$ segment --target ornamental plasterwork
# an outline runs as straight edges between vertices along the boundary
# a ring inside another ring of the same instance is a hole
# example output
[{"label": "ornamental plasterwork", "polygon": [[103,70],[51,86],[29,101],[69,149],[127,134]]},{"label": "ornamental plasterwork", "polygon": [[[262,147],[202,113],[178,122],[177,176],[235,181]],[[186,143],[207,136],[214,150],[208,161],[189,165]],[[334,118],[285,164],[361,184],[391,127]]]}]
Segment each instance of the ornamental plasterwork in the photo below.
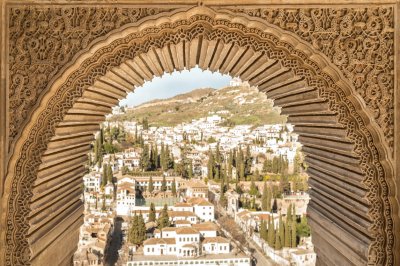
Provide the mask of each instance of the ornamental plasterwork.
[{"label": "ornamental plasterwork", "polygon": [[[21,124],[28,118],[30,112],[50,83],[78,52],[87,47],[92,40],[101,37],[123,25],[160,12],[161,10],[104,8],[54,8],[50,9],[30,8],[12,8],[10,20],[10,100],[11,116],[10,135],[11,139],[16,137]],[[224,38],[242,45],[252,45],[258,49],[269,46],[258,39],[243,37],[249,31],[241,25],[229,23],[225,21],[214,21],[210,18],[199,16],[173,24],[166,23],[161,33],[159,28],[151,28],[146,32],[159,35],[155,37],[148,37],[143,32],[126,37],[125,42],[131,42],[131,49],[123,50],[114,44],[98,52],[96,62],[86,62],[85,67],[76,71],[92,70],[85,78],[79,78],[80,73],[76,72],[70,76],[69,81],[61,87],[65,92],[54,99],[54,104],[57,108],[43,114],[37,125],[30,133],[30,137],[24,145],[24,153],[17,164],[16,177],[13,184],[15,188],[9,202],[8,233],[7,232],[8,251],[7,264],[24,263],[29,259],[28,244],[25,237],[28,229],[27,217],[32,187],[41,155],[54,132],[56,124],[62,120],[65,113],[82,94],[85,87],[90,86],[97,77],[104,75],[109,68],[116,66],[125,60],[167,42],[176,42],[182,40],[189,40],[199,34],[209,34],[208,38]],[[388,142],[392,145],[393,137],[393,60],[393,31],[367,31],[359,36],[374,36],[379,39],[384,35],[383,44],[371,50],[369,41],[362,42],[362,37],[356,38],[355,49],[351,54],[343,51],[343,47],[351,47],[352,37],[345,35],[344,18],[347,13],[362,14],[366,25],[370,25],[368,14],[381,14],[381,11],[344,9],[340,12],[328,8],[318,11],[326,14],[317,18],[312,17],[319,12],[312,9],[272,10],[273,15],[264,15],[260,17],[273,19],[269,22],[287,30],[294,32],[325,54],[342,70],[373,112],[378,123],[383,128]],[[329,99],[332,110],[337,112],[341,123],[347,126],[349,139],[354,141],[355,151],[360,157],[360,166],[365,174],[364,184],[370,189],[367,196],[372,206],[369,214],[373,223],[370,233],[376,238],[371,245],[369,259],[378,264],[384,263],[393,264],[393,227],[387,186],[383,169],[371,136],[354,107],[340,88],[333,84],[331,78],[319,69],[303,69],[301,60],[311,66],[315,66],[314,62],[296,50],[293,46],[253,30],[250,34],[258,34],[271,43],[270,54],[281,60],[286,67],[291,67],[297,74],[309,77],[307,81],[309,85],[318,87],[322,97]],[[191,27],[197,20],[206,21],[214,26],[223,25],[236,30],[207,33],[202,27]],[[299,30],[301,22],[294,18],[307,15],[317,21],[310,24],[311,31]],[[357,18],[353,24],[352,32],[363,24]],[[260,11],[245,11],[252,16]],[[389,82],[374,82],[380,77]],[[28,85],[37,90],[25,90]],[[287,50],[275,47],[278,43]],[[390,10],[389,15],[384,12],[389,19],[393,15]],[[388,25],[393,26],[393,19],[390,19]],[[314,77],[309,73],[317,73],[318,77]],[[297,59],[290,57],[296,52]],[[30,158],[29,163],[24,163],[26,158]]]},{"label": "ornamental plasterwork", "polygon": [[[389,147],[393,150],[394,126],[394,90],[394,20],[393,7],[348,8],[294,8],[232,9],[231,11],[263,19],[285,30],[293,32],[330,58],[333,62],[351,82],[365,102],[377,123],[382,129]],[[38,98],[45,91],[49,82],[63,66],[67,65],[76,53],[86,47],[94,39],[105,35],[111,31],[129,23],[135,22],[147,16],[169,11],[169,9],[97,8],[82,7],[72,8],[12,8],[10,14],[10,112],[10,143],[14,140]],[[28,84],[36,90],[26,90]]]},{"label": "ornamental plasterwork", "polygon": [[134,23],[143,18],[171,10],[166,8],[100,8],[90,7],[38,8],[34,7],[26,8],[15,7],[10,10],[9,22],[10,86],[9,94],[10,104],[9,135],[11,144],[15,139],[23,123],[27,120],[34,106],[38,101],[52,79],[64,66],[68,64],[77,53],[88,46],[90,42],[99,37],[103,37],[111,31],[129,23]]},{"label": "ornamental plasterwork", "polygon": [[394,8],[390,6],[381,7],[355,8],[288,8],[230,9],[237,13],[244,13],[252,17],[260,18],[285,30],[296,33],[299,37],[308,42],[316,49],[325,54],[342,72],[352,83],[358,93],[364,100],[375,120],[383,130],[387,142],[393,153],[394,128]]},{"label": "ornamental plasterwork", "polygon": [[[24,147],[25,155],[21,158],[30,158],[30,164],[25,164],[21,160],[17,165],[17,177],[13,186],[18,187],[15,195],[11,197],[9,209],[14,215],[8,216],[12,226],[7,237],[11,248],[15,240],[20,246],[13,246],[18,250],[9,250],[8,263],[19,261],[26,261],[28,257],[25,235],[27,230],[26,215],[20,215],[29,210],[29,202],[31,186],[35,178],[35,169],[40,163],[40,157],[55,129],[45,125],[54,125],[61,121],[64,114],[73,103],[82,93],[85,87],[90,86],[97,77],[104,75],[109,68],[119,65],[125,60],[154,47],[162,46],[166,42],[178,42],[183,39],[189,41],[199,34],[209,34],[209,38],[220,38],[238,43],[238,45],[252,45],[258,49],[273,49],[267,51],[271,56],[281,60],[286,67],[293,68],[296,74],[301,74],[307,78],[309,85],[318,87],[322,96],[330,99],[332,109],[338,112],[341,123],[348,126],[348,137],[355,141],[355,152],[361,156],[360,163],[361,167],[366,174],[365,184],[370,188],[368,199],[374,207],[369,214],[374,225],[371,229],[372,235],[387,235],[383,238],[375,239],[371,246],[370,259],[378,263],[385,261],[390,263],[392,259],[392,243],[386,241],[393,241],[392,224],[390,214],[390,205],[387,199],[387,187],[374,144],[370,135],[351,103],[346,99],[346,95],[334,84],[331,78],[317,69],[308,70],[303,68],[299,58],[311,66],[316,66],[307,56],[295,50],[293,46],[253,29],[250,31],[239,24],[230,24],[225,21],[213,21],[211,17],[197,16],[187,20],[183,20],[178,23],[165,23],[162,30],[158,28],[149,28],[146,33],[159,34],[155,37],[147,37],[144,31],[135,35],[131,35],[120,41],[102,49],[93,57],[92,61],[84,63],[85,67],[78,69],[63,86],[59,97],[54,98],[54,106],[59,106],[51,112],[45,112],[32,132]],[[214,26],[223,25],[236,30],[231,32],[225,31],[207,33],[201,26],[188,27],[199,20],[204,24],[209,23]],[[242,36],[247,33],[262,35],[265,41]],[[86,71],[91,69],[85,78],[80,78],[79,71]],[[122,42],[130,42],[130,48],[118,47]],[[277,44],[293,54],[289,54],[280,48],[270,48]],[[24,202],[23,206],[13,206],[13,202]],[[47,16],[47,22],[51,21],[51,16]],[[313,77],[312,73],[317,73],[318,77]],[[20,254],[18,258],[11,255]],[[52,58],[57,54],[53,51]],[[292,57],[296,53],[296,58]],[[387,250],[382,249],[387,246]]]}]

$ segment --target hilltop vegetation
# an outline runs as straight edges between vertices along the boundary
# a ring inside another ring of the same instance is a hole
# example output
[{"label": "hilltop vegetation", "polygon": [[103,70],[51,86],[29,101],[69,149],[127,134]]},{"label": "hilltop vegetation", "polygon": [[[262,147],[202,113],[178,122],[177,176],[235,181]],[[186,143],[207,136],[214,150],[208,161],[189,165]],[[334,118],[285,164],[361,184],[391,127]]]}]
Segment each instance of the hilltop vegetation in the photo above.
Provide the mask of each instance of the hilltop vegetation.
[{"label": "hilltop vegetation", "polygon": [[280,115],[280,109],[273,106],[273,102],[266,97],[263,93],[259,93],[256,88],[244,87],[227,87],[215,90],[210,88],[201,89],[197,89],[190,92],[178,95],[168,99],[158,100],[151,101],[133,108],[127,108],[125,115],[115,115],[108,119],[115,122],[115,120],[140,121],[146,116],[151,126],[174,126],[183,122],[189,122],[193,119],[197,119],[208,116],[215,113],[227,119],[224,124],[230,126],[244,124],[249,124],[256,125],[282,123],[286,122],[286,116]]}]

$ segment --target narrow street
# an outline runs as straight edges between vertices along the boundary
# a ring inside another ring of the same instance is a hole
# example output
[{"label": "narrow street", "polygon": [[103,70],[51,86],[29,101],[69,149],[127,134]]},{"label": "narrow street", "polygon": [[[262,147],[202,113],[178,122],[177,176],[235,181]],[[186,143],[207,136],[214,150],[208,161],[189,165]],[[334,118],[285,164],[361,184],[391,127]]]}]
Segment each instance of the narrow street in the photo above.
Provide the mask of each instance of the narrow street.
[{"label": "narrow street", "polygon": [[119,256],[118,251],[121,247],[121,240],[122,230],[121,232],[122,219],[118,217],[117,217],[115,222],[115,226],[114,231],[112,237],[111,243],[107,251],[105,259],[105,266],[111,266],[115,265],[117,261]]},{"label": "narrow street", "polygon": [[[243,243],[243,245],[247,245],[252,251],[253,249],[252,255],[254,259],[252,262],[252,266],[271,266],[278,265],[278,264],[264,254],[260,247],[252,240],[250,239],[246,236],[245,238],[246,240],[246,244]],[[218,220],[218,217],[223,216],[228,216],[224,209],[219,206],[219,205],[214,203],[216,213],[216,217]],[[243,234],[245,234],[244,231]]]}]

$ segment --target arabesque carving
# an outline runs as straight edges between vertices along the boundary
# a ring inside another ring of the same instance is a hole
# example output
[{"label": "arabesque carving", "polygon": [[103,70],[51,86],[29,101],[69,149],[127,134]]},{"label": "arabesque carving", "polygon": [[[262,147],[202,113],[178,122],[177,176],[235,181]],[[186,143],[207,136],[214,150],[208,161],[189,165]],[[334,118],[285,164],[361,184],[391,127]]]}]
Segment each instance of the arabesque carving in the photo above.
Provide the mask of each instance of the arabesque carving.
[{"label": "arabesque carving", "polygon": [[357,92],[361,95],[376,121],[382,128],[388,145],[393,148],[394,134],[394,52],[394,9],[391,6],[356,8],[253,8],[229,9],[236,13],[244,13],[250,16],[260,18],[285,30],[296,33],[299,37],[308,42],[316,49],[324,53],[342,72],[352,83]]},{"label": "arabesque carving", "polygon": [[9,131],[10,143],[15,139],[21,128],[21,124],[25,123],[33,107],[42,94],[46,91],[47,86],[52,79],[64,66],[68,64],[77,53],[88,46],[90,42],[99,37],[103,37],[111,31],[129,23],[133,23],[143,18],[169,11],[169,8],[106,8],[84,7],[67,7],[65,8],[11,8],[9,18],[10,30],[10,78],[11,84],[9,93],[10,103],[10,122]]},{"label": "arabesque carving", "polygon": [[[383,131],[389,147],[393,147],[394,131],[394,27],[393,7],[370,7],[368,8],[301,8],[293,9],[287,8],[231,9],[237,13],[244,13],[250,16],[261,18],[285,30],[293,32],[330,58],[333,62],[353,84],[357,91],[361,95]],[[25,122],[30,110],[49,82],[60,69],[68,63],[77,52],[86,47],[92,40],[126,24],[138,21],[139,19],[171,10],[167,9],[141,8],[137,9],[121,8],[94,8],[81,7],[77,8],[25,9],[12,8],[10,19],[10,79],[12,83],[10,94],[10,108],[12,112],[10,128],[10,142],[16,137],[21,124]],[[34,84],[35,90],[25,90],[27,84]]]},{"label": "arabesque carving", "polygon": [[[351,153],[360,160],[356,170],[363,180],[356,185],[367,192],[365,196],[369,210],[364,220],[372,225],[367,229],[368,241],[368,263],[376,265],[394,265],[393,255],[394,237],[391,205],[387,180],[388,172],[382,162],[376,140],[361,114],[362,110],[349,99],[348,92],[336,83],[336,77],[320,68],[319,63],[298,48],[296,43],[281,39],[277,36],[248,25],[249,21],[243,18],[242,22],[231,22],[228,12],[225,19],[215,19],[216,14],[225,12],[208,10],[208,14],[187,15],[184,11],[176,11],[176,21],[166,21],[156,26],[151,17],[143,20],[143,24],[150,21],[143,29],[118,39],[96,51],[77,68],[73,71],[50,99],[29,131],[18,156],[12,181],[12,190],[8,201],[6,243],[6,265],[29,264],[30,256],[28,239],[30,203],[32,196],[32,188],[42,156],[59,123],[63,121],[64,116],[77,100],[81,98],[85,90],[114,67],[118,67],[128,59],[132,59],[153,49],[184,42],[188,43],[197,38],[235,44],[239,47],[245,47],[261,53],[267,57],[278,61],[297,76],[303,78],[307,85],[318,90],[318,98],[328,102],[329,110],[336,114],[339,123],[347,133],[343,142],[348,142],[351,148]],[[31,60],[16,66],[15,59],[18,53],[15,49],[11,69],[12,95],[10,95],[11,107],[19,110],[12,121],[22,123],[45,88],[52,86],[51,78],[61,74],[63,66],[70,61],[74,54],[83,48],[82,42],[87,46],[92,37],[88,37],[87,42],[74,41],[88,35],[76,36],[70,32],[70,41],[66,41],[75,52],[68,55],[68,59],[59,57],[62,53],[56,54],[50,40],[47,44],[40,33],[41,27],[48,27],[53,21],[54,14],[64,13],[73,14],[68,20],[74,21],[73,25],[91,25],[83,22],[87,16],[73,8],[57,8],[52,11],[39,9],[18,8],[13,10],[13,16],[20,14],[37,14],[32,17],[22,15],[17,27],[29,29],[31,24],[39,25],[34,31],[38,37],[32,39],[33,54],[49,61],[43,67]],[[33,76],[34,71],[44,71],[34,77],[37,82],[29,82],[30,86],[38,89],[31,98],[22,85]],[[333,62],[347,75],[358,73],[371,73],[364,69],[357,69],[355,64],[343,71],[344,65]],[[28,30],[21,34],[19,47],[28,47]],[[15,99],[23,95],[31,100],[24,106]],[[56,37],[59,46],[63,38],[64,25]],[[385,116],[380,125],[391,125],[389,116]],[[382,101],[376,108],[384,106],[385,110],[393,108],[393,104],[384,105]],[[316,47],[324,52],[324,40],[315,37],[322,46]],[[387,77],[387,68],[379,72],[393,82],[393,76]],[[120,14],[115,11],[110,13],[106,9],[97,14]],[[89,36],[104,36],[108,30]],[[12,137],[17,136],[17,128],[14,126]],[[377,119],[388,114],[380,111]],[[130,10],[130,14],[137,14],[138,10]],[[390,93],[378,98],[385,100]],[[373,109],[373,104],[370,98],[369,107]],[[289,30],[287,22],[282,28]],[[363,86],[357,87],[357,91],[362,90]],[[352,65],[356,58],[351,57]],[[42,23],[34,22],[40,18]],[[15,30],[12,36],[18,36]],[[354,79],[348,77],[354,85]],[[387,66],[394,62],[389,60]],[[53,69],[59,62],[63,63]],[[292,33],[290,37],[297,38]]]}]

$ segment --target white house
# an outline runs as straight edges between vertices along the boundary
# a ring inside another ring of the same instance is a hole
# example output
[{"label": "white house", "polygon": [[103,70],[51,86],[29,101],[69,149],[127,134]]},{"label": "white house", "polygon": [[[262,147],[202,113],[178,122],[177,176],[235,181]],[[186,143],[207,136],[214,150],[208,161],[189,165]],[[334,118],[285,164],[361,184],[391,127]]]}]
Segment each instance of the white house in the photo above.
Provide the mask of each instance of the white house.
[{"label": "white house", "polygon": [[292,262],[295,263],[292,265],[301,266],[311,266],[315,265],[316,261],[316,253],[312,250],[302,249],[298,249],[290,253]]},{"label": "white house", "polygon": [[132,183],[123,183],[118,186],[117,193],[117,204],[116,209],[117,215],[128,215],[130,211],[135,205],[135,189]]},{"label": "white house", "polygon": [[230,252],[230,244],[228,240],[220,236],[215,236],[217,237],[207,237],[203,240],[202,244],[202,248],[203,254],[226,254]]},{"label": "white house", "polygon": [[87,192],[94,191],[98,191],[100,190],[101,180],[101,175],[102,174],[93,172],[89,174],[88,174],[83,177],[83,180],[86,193]]},{"label": "white house", "polygon": [[207,200],[203,198],[192,198],[187,201],[193,205],[194,213],[198,216],[201,221],[206,221],[204,222],[210,221],[214,221],[215,219],[215,212],[214,205]]}]

